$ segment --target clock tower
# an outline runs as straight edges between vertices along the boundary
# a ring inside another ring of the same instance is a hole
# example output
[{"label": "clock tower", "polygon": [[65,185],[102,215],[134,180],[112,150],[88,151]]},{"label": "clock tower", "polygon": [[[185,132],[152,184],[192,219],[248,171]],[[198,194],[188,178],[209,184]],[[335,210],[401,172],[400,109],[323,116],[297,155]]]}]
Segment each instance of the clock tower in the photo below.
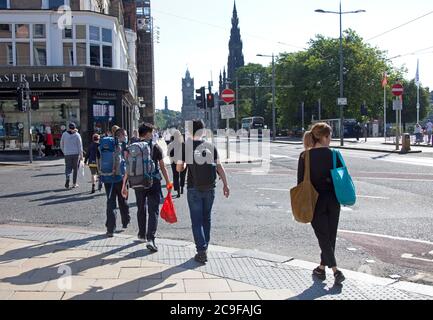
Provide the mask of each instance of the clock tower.
[{"label": "clock tower", "polygon": [[195,95],[194,84],[194,80],[191,76],[188,69],[186,72],[185,78],[182,79],[182,93],[183,97],[182,110],[182,115],[183,121],[186,121],[195,119],[199,116],[199,111],[196,104]]}]

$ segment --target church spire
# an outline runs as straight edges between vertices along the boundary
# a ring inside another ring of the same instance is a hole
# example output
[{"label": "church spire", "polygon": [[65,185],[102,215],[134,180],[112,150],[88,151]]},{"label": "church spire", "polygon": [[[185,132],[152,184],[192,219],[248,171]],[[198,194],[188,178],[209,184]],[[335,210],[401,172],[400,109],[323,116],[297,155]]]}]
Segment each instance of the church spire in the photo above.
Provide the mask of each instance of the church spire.
[{"label": "church spire", "polygon": [[236,2],[234,1],[231,32],[229,44],[228,71],[228,81],[234,81],[236,71],[240,67],[244,66],[244,58],[242,50],[243,48],[243,44],[241,39],[238,14],[237,13]]}]

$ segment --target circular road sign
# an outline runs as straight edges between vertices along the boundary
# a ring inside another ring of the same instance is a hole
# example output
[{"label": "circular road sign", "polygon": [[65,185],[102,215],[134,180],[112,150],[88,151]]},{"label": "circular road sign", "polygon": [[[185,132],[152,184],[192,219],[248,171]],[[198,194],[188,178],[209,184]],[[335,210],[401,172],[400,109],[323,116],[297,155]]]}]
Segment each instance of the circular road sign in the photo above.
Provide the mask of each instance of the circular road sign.
[{"label": "circular road sign", "polygon": [[232,103],[235,99],[235,92],[231,89],[226,89],[222,91],[221,96],[222,100],[226,103]]},{"label": "circular road sign", "polygon": [[402,95],[404,90],[402,85],[400,84],[394,84],[392,87],[392,94],[395,96],[400,96]]}]

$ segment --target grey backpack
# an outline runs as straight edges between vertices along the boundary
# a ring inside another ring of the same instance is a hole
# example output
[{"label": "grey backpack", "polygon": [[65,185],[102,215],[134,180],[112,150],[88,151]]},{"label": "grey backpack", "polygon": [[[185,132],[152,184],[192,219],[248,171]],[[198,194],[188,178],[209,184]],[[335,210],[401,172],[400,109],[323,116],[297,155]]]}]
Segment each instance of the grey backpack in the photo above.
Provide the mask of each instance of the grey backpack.
[{"label": "grey backpack", "polygon": [[140,188],[149,189],[153,186],[153,176],[155,169],[155,164],[152,158],[152,151],[153,145],[145,142],[138,142],[133,144],[128,147],[127,170],[129,186],[134,189]]}]

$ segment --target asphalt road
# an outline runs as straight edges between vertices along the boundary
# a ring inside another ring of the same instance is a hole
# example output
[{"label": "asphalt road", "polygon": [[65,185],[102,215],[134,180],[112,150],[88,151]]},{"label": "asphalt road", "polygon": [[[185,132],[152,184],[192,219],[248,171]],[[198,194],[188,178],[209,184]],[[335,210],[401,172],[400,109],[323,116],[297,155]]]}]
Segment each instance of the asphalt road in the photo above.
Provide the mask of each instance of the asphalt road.
[{"label": "asphalt road", "polygon": [[[341,267],[370,273],[381,276],[398,275],[407,280],[433,284],[433,215],[432,202],[433,180],[433,154],[416,154],[402,155],[360,151],[342,151],[357,188],[358,202],[354,207],[342,209],[337,247],[337,260]],[[225,200],[219,183],[212,221],[212,242],[217,245],[253,249],[283,255],[314,262],[318,261],[319,249],[311,226],[298,224],[292,218],[288,188],[295,186],[297,163],[302,146],[273,144],[270,151],[271,159],[269,172],[251,174],[251,167],[258,165],[239,164],[226,166],[231,186],[231,197]],[[90,195],[89,173],[80,178],[80,189],[64,191],[63,165],[43,168],[15,167],[0,167],[0,223],[25,223],[51,225],[68,225],[104,231],[105,215],[105,194]],[[190,222],[185,196],[175,200],[179,222],[172,226],[160,220],[158,237],[192,241]],[[132,193],[130,199],[132,223],[126,234],[137,234],[135,197]]]}]

